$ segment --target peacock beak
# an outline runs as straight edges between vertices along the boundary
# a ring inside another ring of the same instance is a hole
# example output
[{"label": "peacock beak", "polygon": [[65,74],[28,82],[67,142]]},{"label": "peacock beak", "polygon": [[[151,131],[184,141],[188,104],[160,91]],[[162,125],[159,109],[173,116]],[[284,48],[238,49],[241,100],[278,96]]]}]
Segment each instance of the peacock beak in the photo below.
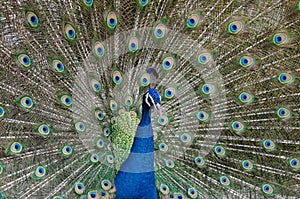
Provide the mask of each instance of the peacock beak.
[{"label": "peacock beak", "polygon": [[161,118],[162,114],[161,108],[159,103],[155,104],[154,106],[158,113]]}]

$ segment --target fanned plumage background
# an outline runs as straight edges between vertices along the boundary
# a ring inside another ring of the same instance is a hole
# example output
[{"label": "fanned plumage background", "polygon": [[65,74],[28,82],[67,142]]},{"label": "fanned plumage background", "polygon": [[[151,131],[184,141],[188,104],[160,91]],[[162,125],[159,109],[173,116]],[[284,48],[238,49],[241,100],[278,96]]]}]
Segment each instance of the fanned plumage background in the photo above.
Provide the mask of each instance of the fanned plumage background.
[{"label": "fanned plumage background", "polygon": [[[1,1],[0,10],[0,198],[92,198],[93,192],[100,198],[114,198],[115,167],[127,155],[116,158],[111,141],[118,129],[112,127],[115,121],[132,135],[141,113],[141,97],[148,88],[150,77],[144,72],[147,67],[154,67],[159,73],[156,88],[162,96],[163,118],[153,115],[152,120],[155,137],[155,161],[157,190],[161,198],[298,198],[300,191],[300,132],[299,113],[300,109],[299,64],[300,2],[293,0],[266,0],[197,1],[163,0],[159,1],[133,0],[106,1],[94,0],[37,0],[31,1],[17,0],[13,1]],[[121,139],[126,149],[130,143],[130,135]],[[115,120],[124,112],[130,112],[131,116],[124,119]]]}]

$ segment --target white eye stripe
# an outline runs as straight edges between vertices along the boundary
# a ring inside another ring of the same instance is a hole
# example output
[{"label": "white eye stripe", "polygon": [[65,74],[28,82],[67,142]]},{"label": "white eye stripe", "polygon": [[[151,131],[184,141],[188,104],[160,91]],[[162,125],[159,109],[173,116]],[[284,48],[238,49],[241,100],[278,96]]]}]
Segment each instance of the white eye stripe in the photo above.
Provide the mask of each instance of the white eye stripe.
[{"label": "white eye stripe", "polygon": [[150,108],[151,106],[149,102],[148,103],[149,94],[148,92],[146,95],[145,101]]},{"label": "white eye stripe", "polygon": [[149,95],[150,98],[153,105],[155,105],[154,99],[150,96],[152,95]]}]

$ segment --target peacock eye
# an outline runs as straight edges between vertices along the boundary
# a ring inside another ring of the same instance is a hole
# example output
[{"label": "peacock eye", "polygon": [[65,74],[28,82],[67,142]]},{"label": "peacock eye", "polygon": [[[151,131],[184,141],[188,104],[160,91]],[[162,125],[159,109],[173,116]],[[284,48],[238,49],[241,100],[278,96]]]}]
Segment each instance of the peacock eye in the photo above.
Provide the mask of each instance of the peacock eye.
[{"label": "peacock eye", "polygon": [[116,85],[120,85],[122,82],[122,75],[120,71],[114,71],[113,74],[113,81]]},{"label": "peacock eye", "polygon": [[289,163],[290,165],[293,169],[298,171],[300,168],[300,161],[298,159],[294,158],[290,160]]},{"label": "peacock eye", "polygon": [[86,128],[85,124],[82,122],[76,122],[74,125],[75,129],[78,133],[82,133],[85,132]]},{"label": "peacock eye", "polygon": [[243,103],[248,104],[252,102],[254,98],[251,94],[246,92],[242,92],[238,97],[239,101]]},{"label": "peacock eye", "polygon": [[204,167],[205,163],[205,159],[201,156],[197,156],[197,158],[196,156],[194,160],[196,164],[196,165],[200,167]]},{"label": "peacock eye", "polygon": [[198,56],[198,63],[203,65],[206,64],[210,63],[212,60],[212,55],[210,53],[206,52],[202,53],[201,52]]},{"label": "peacock eye", "polygon": [[239,61],[239,65],[245,68],[247,68],[254,65],[254,59],[252,57],[248,56],[242,56]]},{"label": "peacock eye", "polygon": [[93,3],[93,0],[83,0],[85,5],[88,7],[92,7]]},{"label": "peacock eye", "polygon": [[159,23],[155,28],[154,32],[154,36],[158,39],[160,39],[164,37],[166,33],[166,27],[163,23]]},{"label": "peacock eye", "polygon": [[40,166],[36,167],[36,168],[34,172],[34,176],[32,176],[36,179],[40,179],[42,178],[46,175],[46,171],[45,167],[41,166]]},{"label": "peacock eye", "polygon": [[231,34],[237,34],[241,32],[243,28],[243,23],[240,21],[235,21],[231,22],[228,26],[228,32]]},{"label": "peacock eye", "polygon": [[101,84],[99,83],[100,82],[95,79],[91,79],[90,82],[90,86],[94,92],[99,93],[101,90]]},{"label": "peacock eye", "polygon": [[75,182],[74,189],[75,193],[79,194],[80,195],[84,193],[85,189],[85,187],[83,183],[79,182],[77,182],[76,184]]},{"label": "peacock eye", "polygon": [[271,151],[275,150],[276,145],[275,144],[272,140],[268,139],[267,139],[263,141],[263,145],[266,150]]},{"label": "peacock eye", "polygon": [[101,187],[106,191],[110,189],[111,189],[112,185],[112,183],[108,180],[103,180],[101,183]]},{"label": "peacock eye", "polygon": [[52,61],[52,66],[55,72],[59,73],[63,73],[65,71],[65,67],[63,63],[61,61],[57,59],[56,59]]},{"label": "peacock eye", "polygon": [[243,168],[247,171],[249,171],[253,170],[253,166],[254,167],[252,162],[248,160],[244,160],[243,162],[242,160],[242,164]]},{"label": "peacock eye", "polygon": [[128,106],[129,107],[133,105],[133,98],[130,96],[126,96],[124,100],[124,101],[127,107]]},{"label": "peacock eye", "polygon": [[214,151],[217,156],[221,157],[225,157],[226,156],[226,152],[225,149],[221,146],[218,145],[214,147]]},{"label": "peacock eye", "polygon": [[111,132],[109,128],[108,127],[104,127],[103,130],[103,132],[104,136],[108,137],[109,136]]},{"label": "peacock eye", "polygon": [[170,57],[167,57],[163,60],[162,65],[163,69],[167,71],[172,69],[174,65],[175,61],[175,60],[172,56],[168,56]]},{"label": "peacock eye", "polygon": [[99,156],[96,154],[91,154],[89,157],[89,161],[94,164],[99,162]]},{"label": "peacock eye", "polygon": [[131,53],[133,53],[137,51],[139,47],[138,39],[135,37],[131,37],[128,44],[128,48]]},{"label": "peacock eye", "polygon": [[158,123],[163,126],[167,125],[169,122],[169,118],[166,116],[160,116],[158,119]]},{"label": "peacock eye", "polygon": [[242,133],[245,129],[245,125],[242,123],[238,121],[235,121],[231,123],[231,127],[234,132],[238,134]]},{"label": "peacock eye", "polygon": [[207,95],[211,94],[215,92],[216,88],[213,84],[204,84],[201,89],[202,93],[206,95]]},{"label": "peacock eye", "polygon": [[193,199],[197,198],[198,196],[197,192],[195,188],[189,188],[188,191],[188,195]]},{"label": "peacock eye", "polygon": [[5,111],[4,107],[0,106],[0,119],[1,119],[5,116],[6,110]]},{"label": "peacock eye", "polygon": [[75,41],[76,39],[76,33],[75,29],[71,24],[67,23],[66,23],[64,27],[64,33],[67,40],[71,41]]},{"label": "peacock eye", "polygon": [[176,92],[175,88],[171,87],[170,87],[166,89],[165,88],[164,96],[165,98],[170,99],[171,99],[175,96]]},{"label": "peacock eye", "polygon": [[116,111],[118,110],[118,105],[116,101],[112,99],[112,101],[111,99],[109,103],[111,111],[115,112]]},{"label": "peacock eye", "polygon": [[99,195],[98,191],[94,190],[90,191],[88,193],[88,199],[99,199],[100,197],[100,193]]},{"label": "peacock eye", "polygon": [[203,111],[199,111],[197,114],[197,118],[199,121],[206,122],[209,120],[209,114],[207,112]]},{"label": "peacock eye", "polygon": [[8,153],[13,155],[17,155],[21,153],[23,149],[23,145],[21,143],[17,142],[14,142],[10,144],[8,149]]},{"label": "peacock eye", "polygon": [[264,193],[269,195],[273,194],[274,190],[272,186],[268,184],[263,184],[262,187],[262,189]]},{"label": "peacock eye", "polygon": [[112,155],[107,155],[106,159],[108,163],[113,164],[114,163],[114,159]]},{"label": "peacock eye", "polygon": [[43,124],[37,127],[37,132],[42,136],[48,136],[50,134],[51,130],[49,126],[45,124]]},{"label": "peacock eye", "polygon": [[289,119],[291,116],[291,111],[287,109],[282,107],[283,108],[280,108],[276,111],[277,115],[280,119]]},{"label": "peacock eye", "polygon": [[103,120],[105,117],[104,113],[99,109],[96,109],[94,113],[96,118],[100,121],[104,121]]},{"label": "peacock eye", "polygon": [[37,28],[39,25],[39,19],[35,13],[31,11],[29,11],[25,13],[27,22],[32,28]]},{"label": "peacock eye", "polygon": [[19,64],[20,64],[22,68],[26,69],[30,67],[32,65],[32,61],[30,57],[26,54],[22,53],[24,54],[20,54],[17,56],[17,60]]},{"label": "peacock eye", "polygon": [[282,73],[278,75],[278,81],[282,84],[289,84],[293,82],[294,81],[294,77],[291,75],[287,73]]},{"label": "peacock eye", "polygon": [[200,16],[197,14],[193,14],[189,16],[187,20],[187,27],[190,28],[194,28],[198,25],[200,20]]},{"label": "peacock eye", "polygon": [[100,149],[104,147],[105,142],[101,139],[98,139],[96,142],[96,147]]},{"label": "peacock eye", "polygon": [[95,55],[99,58],[102,58],[103,57],[105,53],[105,49],[102,43],[98,41],[94,43],[94,51]]},{"label": "peacock eye", "polygon": [[224,176],[221,176],[220,179],[220,183],[224,186],[229,186],[230,185],[230,181],[228,177]]},{"label": "peacock eye", "polygon": [[106,19],[106,21],[108,28],[112,29],[112,30],[116,28],[118,21],[117,17],[115,12],[112,11],[108,13]]},{"label": "peacock eye", "polygon": [[160,187],[160,192],[165,195],[167,195],[169,192],[169,187],[167,185],[163,184],[161,184]]},{"label": "peacock eye", "polygon": [[164,152],[168,151],[168,145],[164,143],[160,143],[159,146],[159,150]]},{"label": "peacock eye", "polygon": [[149,2],[149,0],[139,0],[139,4],[141,7],[145,7]]},{"label": "peacock eye", "polygon": [[33,109],[31,108],[34,106],[34,102],[32,98],[28,96],[23,96],[19,98],[15,101],[20,104],[20,106],[27,110]]},{"label": "peacock eye", "polygon": [[182,135],[181,133],[180,140],[184,143],[190,143],[192,139],[192,137],[187,133],[183,133]]},{"label": "peacock eye", "polygon": [[280,46],[284,46],[287,42],[288,44],[288,41],[289,39],[287,34],[283,33],[277,33],[273,36],[273,40],[272,40],[275,45]]},{"label": "peacock eye", "polygon": [[66,94],[60,96],[60,100],[61,104],[65,107],[70,107],[72,104],[72,99],[70,95]]},{"label": "peacock eye", "polygon": [[175,166],[174,161],[169,159],[167,160],[166,161],[166,166],[169,168],[174,168]]},{"label": "peacock eye", "polygon": [[72,154],[73,150],[73,148],[71,146],[67,145],[63,146],[63,148],[61,150],[61,155],[66,156],[70,156]]},{"label": "peacock eye", "polygon": [[147,73],[145,73],[141,76],[140,81],[140,85],[144,87],[149,85],[150,83],[150,75]]}]

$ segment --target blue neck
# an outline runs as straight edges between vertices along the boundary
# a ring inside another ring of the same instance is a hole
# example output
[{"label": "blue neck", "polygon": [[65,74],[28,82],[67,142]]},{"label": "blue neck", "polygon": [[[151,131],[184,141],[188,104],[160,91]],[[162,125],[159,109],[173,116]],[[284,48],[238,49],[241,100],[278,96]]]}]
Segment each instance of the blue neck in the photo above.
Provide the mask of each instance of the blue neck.
[{"label": "blue neck", "polygon": [[143,106],[142,112],[142,116],[139,126],[146,126],[150,124],[151,124],[151,111],[149,107],[147,106]]}]

